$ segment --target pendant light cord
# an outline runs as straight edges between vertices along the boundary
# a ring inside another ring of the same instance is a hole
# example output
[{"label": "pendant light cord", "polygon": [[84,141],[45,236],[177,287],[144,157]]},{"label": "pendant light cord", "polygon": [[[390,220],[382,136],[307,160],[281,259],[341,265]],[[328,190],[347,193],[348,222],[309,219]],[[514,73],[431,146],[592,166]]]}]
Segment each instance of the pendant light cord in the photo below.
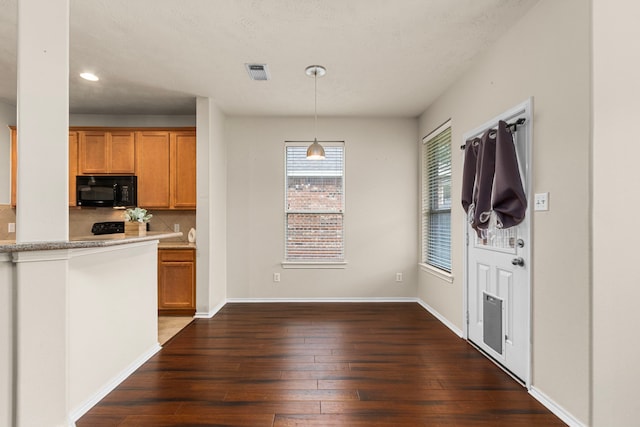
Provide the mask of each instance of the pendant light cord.
[{"label": "pendant light cord", "polygon": [[307,149],[307,159],[325,159],[325,152],[323,147],[318,143],[317,134],[318,136],[317,121],[318,116],[317,107],[317,78],[325,75],[326,71],[324,67],[317,65],[310,65],[305,70],[306,75],[314,78],[314,139],[312,144]]},{"label": "pendant light cord", "polygon": [[315,68],[314,73],[314,141],[317,142],[317,76],[318,70],[319,69]]}]

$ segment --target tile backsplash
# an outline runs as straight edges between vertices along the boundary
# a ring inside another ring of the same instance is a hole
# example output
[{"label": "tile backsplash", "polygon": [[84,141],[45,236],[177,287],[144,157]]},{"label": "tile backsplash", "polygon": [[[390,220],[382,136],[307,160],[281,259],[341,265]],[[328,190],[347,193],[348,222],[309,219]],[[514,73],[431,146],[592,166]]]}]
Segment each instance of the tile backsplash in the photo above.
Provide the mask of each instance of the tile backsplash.
[{"label": "tile backsplash", "polygon": [[[123,211],[106,208],[69,208],[69,237],[71,238],[91,235],[91,227],[95,222],[114,221],[123,221]],[[195,211],[158,211],[148,210],[153,216],[150,222],[150,231],[159,232],[170,232],[174,230],[174,225],[179,224],[180,231],[183,233],[183,237],[163,240],[164,241],[174,241],[187,242],[187,236],[190,228],[195,228],[196,219],[196,215]],[[8,233],[8,224],[16,222],[15,208],[13,208],[9,205],[0,205],[0,240],[15,240],[15,233]]]},{"label": "tile backsplash", "polygon": [[8,232],[8,223],[16,223],[15,216],[15,209],[8,205],[0,205],[0,240],[15,240],[15,232],[11,233]]},{"label": "tile backsplash", "polygon": [[[69,230],[70,238],[91,235],[91,227],[95,222],[114,221],[123,221],[123,211],[106,208],[72,208],[69,212]],[[158,232],[170,232],[174,231],[174,225],[179,224],[180,231],[184,234],[181,238],[163,239],[163,241],[173,241],[188,242],[187,236],[190,228],[195,228],[196,218],[195,211],[153,211],[151,208],[149,211],[153,216],[150,222],[149,231]]]},{"label": "tile backsplash", "polygon": [[163,242],[178,241],[187,242],[189,230],[196,227],[196,211],[150,211],[153,215],[150,224],[150,231],[174,231],[174,225],[179,224],[180,231],[183,233],[182,237],[170,239],[163,239]]}]

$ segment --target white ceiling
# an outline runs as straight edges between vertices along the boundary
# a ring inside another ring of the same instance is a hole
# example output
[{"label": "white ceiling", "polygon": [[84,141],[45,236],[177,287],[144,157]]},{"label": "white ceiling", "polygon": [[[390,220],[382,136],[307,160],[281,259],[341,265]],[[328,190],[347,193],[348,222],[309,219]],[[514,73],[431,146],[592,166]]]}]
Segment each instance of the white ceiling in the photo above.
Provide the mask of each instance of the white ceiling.
[{"label": "white ceiling", "polygon": [[[70,0],[70,112],[75,113],[115,114],[195,114],[195,96],[211,97],[227,115],[313,115],[314,80],[306,76],[303,70],[310,64],[322,64],[328,69],[327,75],[318,80],[318,115],[351,116],[417,116],[471,65],[474,57],[498,38],[534,5],[536,0]],[[16,104],[16,0],[0,0],[0,99]],[[251,81],[244,67],[244,63],[267,63],[271,74],[270,81]],[[102,79],[95,83],[84,81],[77,74],[91,70]]]}]

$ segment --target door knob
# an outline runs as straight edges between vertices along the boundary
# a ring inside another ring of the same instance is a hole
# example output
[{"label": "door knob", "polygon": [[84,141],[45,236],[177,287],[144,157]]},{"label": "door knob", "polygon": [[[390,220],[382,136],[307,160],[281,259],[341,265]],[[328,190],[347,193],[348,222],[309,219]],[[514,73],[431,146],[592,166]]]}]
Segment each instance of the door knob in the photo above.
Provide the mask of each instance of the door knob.
[{"label": "door knob", "polygon": [[524,266],[524,260],[522,257],[519,257],[512,259],[512,261],[511,261],[514,266]]}]

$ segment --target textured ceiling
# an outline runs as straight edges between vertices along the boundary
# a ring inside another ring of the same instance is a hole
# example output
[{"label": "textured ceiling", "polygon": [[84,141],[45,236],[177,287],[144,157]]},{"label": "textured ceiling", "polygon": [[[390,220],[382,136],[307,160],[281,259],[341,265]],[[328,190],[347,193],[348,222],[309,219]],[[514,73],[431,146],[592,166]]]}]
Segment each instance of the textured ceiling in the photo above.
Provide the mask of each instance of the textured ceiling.
[{"label": "textured ceiling", "polygon": [[[224,112],[230,115],[313,115],[314,80],[304,74],[305,67],[312,64],[323,64],[329,72],[318,81],[318,114],[338,116],[418,116],[449,85],[470,67],[475,56],[511,27],[538,0],[151,0],[70,0],[70,112],[75,113],[118,114],[195,114],[195,96],[211,97]],[[16,0],[0,0],[0,99],[16,103]],[[251,81],[244,67],[248,62],[269,64],[270,81]],[[77,74],[89,70],[99,75],[101,80],[95,83],[83,81]]]}]

